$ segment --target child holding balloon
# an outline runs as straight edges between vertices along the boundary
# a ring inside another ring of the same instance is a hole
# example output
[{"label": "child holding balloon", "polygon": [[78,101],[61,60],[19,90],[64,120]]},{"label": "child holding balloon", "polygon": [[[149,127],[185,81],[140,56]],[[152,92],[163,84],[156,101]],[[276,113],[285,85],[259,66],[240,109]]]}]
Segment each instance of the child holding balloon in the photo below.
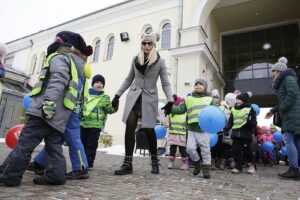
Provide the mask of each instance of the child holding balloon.
[{"label": "child holding balloon", "polygon": [[[263,125],[261,129],[263,134],[262,135],[259,139],[259,142],[262,144],[266,143],[264,142],[269,142],[273,143],[275,142],[269,128],[270,127],[264,126]],[[265,166],[272,167],[273,159],[273,152],[270,150],[262,149],[262,158],[264,165]]]},{"label": "child holding balloon", "polygon": [[[192,175],[198,175],[201,171],[202,168],[203,178],[209,179],[211,177],[210,172],[211,159],[210,144],[210,134],[203,131],[199,125],[198,120],[198,116],[202,109],[207,106],[212,105],[216,105],[213,99],[207,92],[207,81],[202,78],[196,78],[194,86],[194,90],[191,96],[189,96],[178,106],[172,107],[172,114],[180,114],[187,113],[187,127],[188,131],[187,148],[187,152],[192,160],[195,162],[195,167]],[[200,157],[197,151],[197,146],[199,146],[201,151],[201,155],[203,160],[203,168],[201,162]]]},{"label": "child holding balloon", "polygon": [[252,92],[242,93],[236,96],[236,103],[234,107],[231,111],[231,114],[227,124],[223,131],[226,133],[232,128],[232,132],[231,136],[233,140],[232,147],[232,151],[234,159],[236,164],[234,169],[231,172],[234,174],[238,174],[242,172],[243,165],[243,161],[247,162],[249,166],[247,173],[251,174],[255,173],[255,168],[253,156],[251,148],[251,143],[253,139],[253,134],[255,133],[257,122],[256,118],[256,114],[249,101],[252,95]]}]

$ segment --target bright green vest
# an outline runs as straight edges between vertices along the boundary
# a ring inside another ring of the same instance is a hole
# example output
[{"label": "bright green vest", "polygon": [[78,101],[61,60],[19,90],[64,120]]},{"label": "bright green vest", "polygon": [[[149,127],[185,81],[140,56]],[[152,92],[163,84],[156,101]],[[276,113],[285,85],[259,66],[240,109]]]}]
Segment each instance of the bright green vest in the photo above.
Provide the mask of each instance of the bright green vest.
[{"label": "bright green vest", "polygon": [[[44,80],[49,70],[50,64],[51,59],[55,56],[59,55],[63,55],[67,57],[70,61],[71,65],[71,80],[70,80],[68,89],[63,100],[64,106],[73,111],[75,107],[78,91],[78,76],[76,67],[74,62],[72,58],[68,55],[61,52],[56,52],[51,54],[46,58],[45,64],[41,71],[38,79],[33,89],[30,94],[30,96],[34,96],[40,94],[43,86]],[[87,81],[85,81],[85,85],[83,87],[84,93],[83,97],[82,110],[84,112],[86,111],[85,104],[86,100],[87,102],[87,98],[88,90]]]},{"label": "bright green vest", "polygon": [[185,135],[186,133],[186,124],[187,126],[186,119],[186,113],[182,114],[180,114],[170,115],[170,121],[171,121],[169,129],[169,133],[172,134],[180,134]]},{"label": "bright green vest", "polygon": [[86,115],[82,120],[80,123],[81,126],[85,128],[103,128],[104,125],[106,121],[107,115],[104,109],[105,109],[103,105],[102,107],[101,104],[104,104],[104,98],[108,96],[105,94],[101,94],[103,95],[89,95],[89,99],[87,104],[86,107],[87,108]]},{"label": "bright green vest", "polygon": [[231,112],[232,112],[233,116],[233,124],[234,124],[232,128],[232,129],[236,129],[240,128],[245,124],[247,123],[247,119],[251,109],[251,107],[245,107],[245,108],[238,110],[234,108],[233,108]]},{"label": "bright green vest", "polygon": [[185,99],[185,102],[187,110],[188,124],[195,123],[199,122],[198,121],[198,116],[202,110],[204,108],[212,103],[213,99],[212,97],[207,96],[199,98],[193,97],[194,96],[190,96]]},{"label": "bright green vest", "polygon": [[220,105],[219,108],[223,111],[225,111],[225,107],[222,105]]}]

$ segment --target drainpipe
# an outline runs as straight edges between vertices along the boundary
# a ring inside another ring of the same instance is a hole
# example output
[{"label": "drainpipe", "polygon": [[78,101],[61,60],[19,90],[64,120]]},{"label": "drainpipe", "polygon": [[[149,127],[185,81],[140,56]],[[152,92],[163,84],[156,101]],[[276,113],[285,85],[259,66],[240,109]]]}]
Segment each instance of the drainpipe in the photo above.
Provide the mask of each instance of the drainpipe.
[{"label": "drainpipe", "polygon": [[[177,35],[176,48],[180,47],[181,37],[180,30],[182,29],[183,23],[183,0],[179,0],[179,11],[178,24]],[[177,94],[177,90],[178,82],[177,84],[178,80],[177,82],[178,76],[178,58],[175,58],[174,75],[174,93]]]}]

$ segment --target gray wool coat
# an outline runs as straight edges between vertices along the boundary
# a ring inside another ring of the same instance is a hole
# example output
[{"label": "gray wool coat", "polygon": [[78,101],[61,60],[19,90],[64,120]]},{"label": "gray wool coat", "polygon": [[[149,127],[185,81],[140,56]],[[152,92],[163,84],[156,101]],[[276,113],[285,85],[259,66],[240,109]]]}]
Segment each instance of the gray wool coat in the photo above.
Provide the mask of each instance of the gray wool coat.
[{"label": "gray wool coat", "polygon": [[[70,61],[66,56],[62,55],[57,55],[51,59],[50,63],[49,74],[46,78],[41,93],[37,95],[32,97],[32,101],[28,110],[25,114],[38,117],[43,118],[42,106],[43,100],[48,100],[56,102],[57,106],[54,118],[50,120],[48,119],[42,119],[53,128],[62,133],[64,133],[66,124],[67,124],[70,115],[72,111],[66,108],[63,104],[63,99],[69,84],[70,78]],[[80,57],[72,52],[71,48],[68,52],[62,51],[72,57],[77,69],[78,77],[83,76],[84,68],[85,61]]]},{"label": "gray wool coat", "polygon": [[135,104],[139,96],[142,95],[142,128],[153,128],[156,124],[158,112],[158,98],[157,83],[158,77],[160,77],[163,90],[167,98],[167,102],[174,102],[171,89],[171,85],[169,81],[164,59],[160,58],[157,62],[147,67],[145,71],[145,75],[140,72],[136,67],[135,60],[137,56],[135,56],[132,61],[131,67],[128,75],[115,95],[123,96],[121,95],[130,87],[129,91],[127,95],[126,100],[124,112],[122,122],[126,123],[129,115]]}]

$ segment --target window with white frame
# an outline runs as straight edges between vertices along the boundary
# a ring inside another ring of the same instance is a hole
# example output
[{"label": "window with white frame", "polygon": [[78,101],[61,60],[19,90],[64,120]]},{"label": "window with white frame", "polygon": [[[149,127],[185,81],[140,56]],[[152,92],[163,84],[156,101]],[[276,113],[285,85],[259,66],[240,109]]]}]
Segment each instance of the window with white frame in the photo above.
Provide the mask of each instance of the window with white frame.
[{"label": "window with white frame", "polygon": [[31,66],[31,74],[34,74],[37,62],[37,57],[35,54],[32,59]]},{"label": "window with white frame", "polygon": [[44,52],[40,55],[38,69],[37,67],[36,73],[39,74],[45,63],[46,57],[46,53]]},{"label": "window with white frame", "polygon": [[115,38],[116,37],[112,36],[109,38],[107,49],[107,54],[106,58],[107,60],[111,60],[113,55],[114,46],[114,42]]},{"label": "window with white frame", "polygon": [[100,39],[96,41],[95,44],[94,53],[92,62],[98,62],[99,60],[100,46],[101,40]]},{"label": "window with white frame", "polygon": [[169,23],[165,23],[162,27],[162,32],[161,45],[161,49],[166,49],[170,48],[171,36],[171,24]]},{"label": "window with white frame", "polygon": [[14,59],[14,55],[9,55],[11,56],[7,56],[4,58],[4,62],[3,62],[6,67],[12,68]]},{"label": "window with white frame", "polygon": [[145,33],[152,33],[153,32],[153,28],[151,27],[149,27],[145,29]]}]

